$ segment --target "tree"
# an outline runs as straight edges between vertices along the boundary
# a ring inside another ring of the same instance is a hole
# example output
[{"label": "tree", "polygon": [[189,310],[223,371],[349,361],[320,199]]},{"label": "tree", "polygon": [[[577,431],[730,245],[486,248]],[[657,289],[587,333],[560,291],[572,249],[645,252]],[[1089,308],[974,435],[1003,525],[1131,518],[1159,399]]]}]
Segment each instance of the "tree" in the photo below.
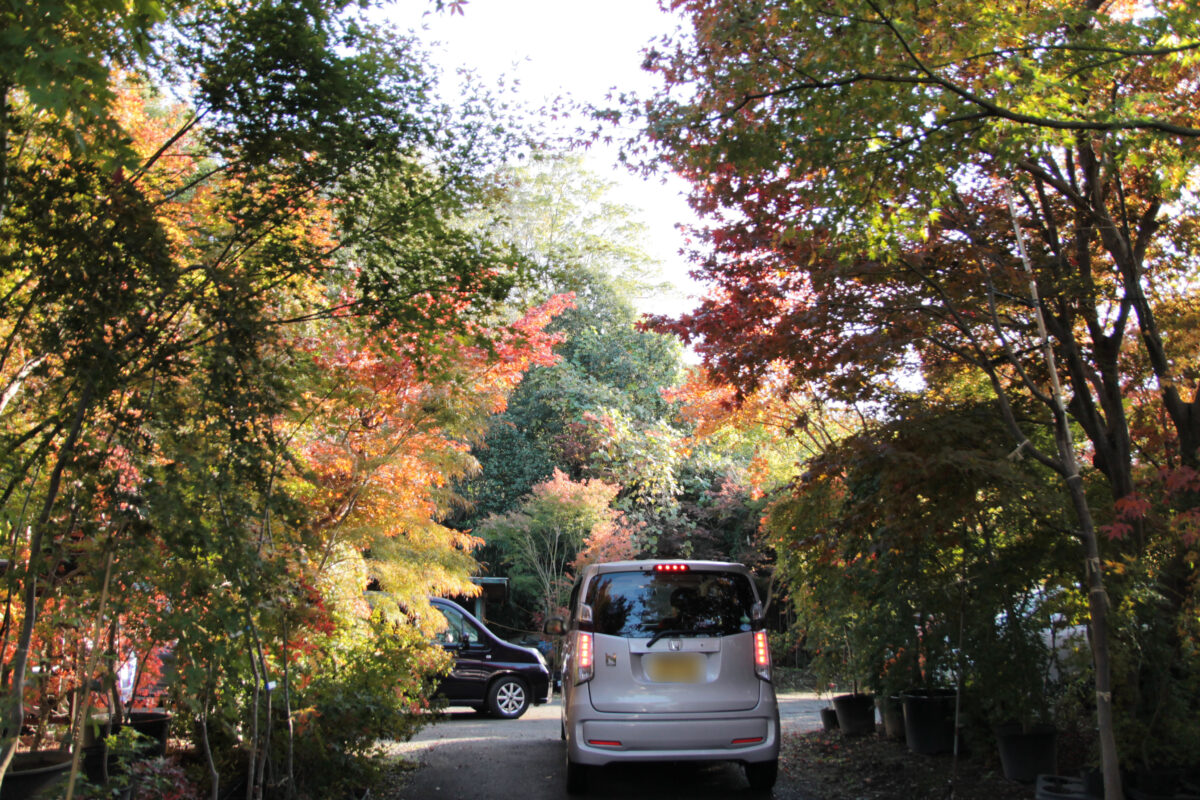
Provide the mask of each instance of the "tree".
[{"label": "tree", "polygon": [[[415,43],[368,22],[354,8],[334,0],[297,8],[268,3],[187,6],[75,4],[0,11],[8,45],[0,62],[0,336],[0,493],[9,561],[3,634],[6,729],[2,764],[8,764],[23,717],[39,613],[63,605],[102,614],[93,599],[111,587],[113,616],[130,611],[129,592],[160,592],[166,608],[150,636],[177,643],[183,700],[201,722],[204,753],[227,714],[247,718],[248,785],[261,793],[271,748],[273,688],[281,672],[285,705],[290,689],[287,649],[329,621],[306,608],[321,577],[309,555],[320,551],[322,526],[292,469],[300,460],[295,432],[310,407],[306,392],[328,377],[300,345],[321,324],[355,326],[359,335],[402,344],[410,376],[449,351],[462,356],[470,368],[429,373],[426,390],[446,405],[493,409],[545,342],[532,317],[506,329],[486,324],[513,284],[507,253],[467,230],[462,218],[483,201],[486,177],[508,142],[483,98],[468,96],[462,112],[431,100],[432,83]],[[81,716],[91,698],[91,676],[81,671],[73,691]],[[471,559],[449,559],[443,582],[465,578]],[[188,87],[185,101],[168,103],[166,88]],[[451,535],[419,555],[460,545]],[[220,791],[215,759],[210,759],[213,796]]]},{"label": "tree", "polygon": [[[1097,694],[1108,797],[1120,794],[1111,724],[1100,553],[1068,445],[1042,452],[1009,408],[1020,398],[1037,397],[1062,435],[1069,417],[1086,435],[1093,460],[1119,504],[1133,493],[1135,467],[1141,460],[1190,470],[1200,454],[1200,397],[1183,364],[1191,362],[1161,325],[1160,311],[1192,292],[1175,275],[1194,275],[1193,204],[1186,188],[1194,169],[1195,97],[1178,94],[1195,77],[1196,19],[1182,4],[1164,3],[1140,14],[1123,4],[1063,2],[989,6],[861,3],[809,4],[760,3],[738,10],[700,1],[675,4],[689,13],[696,36],[651,54],[650,63],[670,88],[643,106],[652,158],[686,175],[696,186],[692,204],[714,222],[703,234],[702,273],[715,284],[713,296],[694,313],[667,327],[692,338],[713,370],[747,392],[761,382],[768,365],[780,359],[800,382],[811,379],[843,399],[879,397],[896,371],[920,369],[931,384],[964,368],[986,373],[1017,444],[1073,485],[1094,602]],[[1170,443],[1164,450],[1147,437],[1134,442],[1125,411],[1130,382],[1158,385],[1156,403],[1170,423]],[[1159,572],[1162,597],[1187,598],[1196,588],[1196,574],[1177,541]],[[1037,318],[1041,310],[1069,397],[1059,410],[1041,354]],[[1036,280],[1036,297],[1030,297],[1003,187],[1014,190]],[[1185,491],[1161,509],[1168,517],[1196,504]]]},{"label": "tree", "polygon": [[1047,483],[1041,465],[1008,459],[1007,433],[993,404],[965,386],[953,396],[908,397],[809,460],[788,491],[778,493],[769,507],[765,529],[778,555],[778,569],[791,587],[801,633],[818,670],[838,678],[840,683],[865,682],[878,694],[890,695],[915,686],[927,687],[955,679],[973,684],[968,702],[991,713],[992,722],[1006,722],[1053,710],[1040,682],[1044,675],[1029,648],[1018,653],[997,646],[998,620],[1023,641],[1040,640],[1047,605],[1072,596],[1070,571],[1074,556],[1062,488]]},{"label": "tree", "polygon": [[110,82],[111,70],[132,68],[145,62],[151,53],[151,29],[164,22],[170,6],[151,0],[141,0],[119,8],[106,3],[84,1],[31,4],[11,3],[0,10],[0,118],[0,221],[6,213],[9,201],[10,159],[10,136],[22,136],[30,120],[13,108],[23,103],[55,120],[46,127],[55,130],[59,144],[80,150],[87,138],[99,138],[110,146],[120,140],[121,129],[110,116],[114,93]]},{"label": "tree", "polygon": [[308,482],[307,501],[315,509],[310,522],[317,542],[322,540],[321,566],[325,566],[338,549],[372,554],[367,564],[381,588],[407,609],[424,607],[428,593],[450,596],[474,591],[467,578],[475,565],[470,553],[481,540],[442,525],[454,506],[449,484],[477,469],[468,444],[481,438],[489,416],[502,412],[513,389],[533,365],[549,366],[555,359],[552,348],[562,339],[543,330],[571,301],[559,295],[488,338],[496,343],[492,350],[464,344],[451,336],[427,349],[420,368],[412,354],[419,351],[413,335],[391,337],[384,331],[364,330],[352,316],[321,327],[303,345],[312,349],[324,391],[314,397],[315,407],[305,410],[294,442],[306,465],[297,478]]},{"label": "tree", "polygon": [[626,300],[642,297],[662,287],[655,282],[656,267],[645,250],[646,225],[639,220],[639,210],[611,199],[614,183],[586,169],[582,156],[558,152],[537,152],[527,165],[509,170],[501,179],[508,201],[481,222],[498,241],[508,244],[527,260],[528,283],[518,289],[534,302],[556,293],[574,292],[583,308],[595,301],[607,306],[604,295],[613,293]]},{"label": "tree", "polygon": [[506,412],[493,420],[483,446],[475,449],[482,466],[480,478],[463,483],[462,490],[473,505],[456,523],[468,528],[490,514],[507,512],[538,482],[548,478],[556,467],[577,478],[593,445],[583,414],[603,408],[616,409],[643,419],[660,419],[670,411],[659,390],[674,384],[681,369],[681,350],[672,337],[638,330],[633,298],[650,288],[647,275],[653,268],[639,241],[644,232],[634,210],[605,199],[609,185],[583,170],[577,159],[547,155],[530,167],[515,171],[508,177],[509,191],[500,219],[486,217],[486,228],[495,239],[517,249],[529,274],[521,296],[537,302],[558,292],[572,292],[576,305],[557,318],[550,329],[564,337],[557,349],[560,359],[553,367],[533,368],[512,397]]},{"label": "tree", "polygon": [[517,510],[489,517],[479,528],[480,535],[498,542],[512,565],[514,587],[532,595],[545,619],[566,605],[566,595],[571,583],[568,567],[581,567],[594,558],[620,556],[637,552],[632,542],[633,531],[625,525],[621,514],[610,507],[620,487],[597,480],[573,481],[560,471],[556,470],[549,480],[536,484]]}]

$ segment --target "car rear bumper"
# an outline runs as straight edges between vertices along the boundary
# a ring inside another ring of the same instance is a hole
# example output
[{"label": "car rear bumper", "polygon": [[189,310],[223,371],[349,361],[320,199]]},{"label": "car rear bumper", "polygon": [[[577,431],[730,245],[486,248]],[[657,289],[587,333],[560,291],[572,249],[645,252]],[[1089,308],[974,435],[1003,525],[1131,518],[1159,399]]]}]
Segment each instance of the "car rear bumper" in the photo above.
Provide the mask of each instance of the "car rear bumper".
[{"label": "car rear bumper", "polygon": [[587,705],[572,709],[572,723],[566,731],[569,760],[578,764],[599,766],[611,763],[639,761],[713,761],[726,760],[754,763],[775,760],[779,752],[779,717],[772,693],[766,691],[757,708],[744,711],[665,714],[620,714],[596,712],[586,698],[587,693],[576,691],[573,700]]}]

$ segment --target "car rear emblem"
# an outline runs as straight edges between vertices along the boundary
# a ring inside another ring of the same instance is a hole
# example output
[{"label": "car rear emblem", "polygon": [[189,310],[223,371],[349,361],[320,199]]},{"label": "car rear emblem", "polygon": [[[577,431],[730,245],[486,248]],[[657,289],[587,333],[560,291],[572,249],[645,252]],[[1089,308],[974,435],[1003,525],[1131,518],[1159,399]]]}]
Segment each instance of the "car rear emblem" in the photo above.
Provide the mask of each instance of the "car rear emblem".
[{"label": "car rear emblem", "polygon": [[605,656],[605,660],[606,666],[613,667],[617,666],[617,658],[616,654],[606,653]]},{"label": "car rear emblem", "polygon": [[669,640],[668,645],[669,650],[674,651],[680,651],[682,644],[681,640],[677,639]]}]

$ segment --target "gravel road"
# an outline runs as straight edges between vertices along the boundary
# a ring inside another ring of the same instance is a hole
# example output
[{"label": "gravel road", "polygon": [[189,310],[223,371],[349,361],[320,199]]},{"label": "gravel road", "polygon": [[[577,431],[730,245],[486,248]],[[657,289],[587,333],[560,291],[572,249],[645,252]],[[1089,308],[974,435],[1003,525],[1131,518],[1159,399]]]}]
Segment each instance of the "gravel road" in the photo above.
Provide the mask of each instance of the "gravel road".
[{"label": "gravel road", "polygon": [[[410,742],[394,744],[394,750],[421,764],[397,792],[387,795],[383,800],[565,800],[565,789],[563,745],[560,740],[560,708],[557,701],[532,709],[517,721],[494,720],[467,710],[453,709],[444,720],[428,726]],[[588,797],[597,800],[665,800],[672,798],[724,798],[732,795],[752,796],[739,765],[726,763],[679,764],[615,765],[593,772]],[[784,733],[809,731],[820,727],[819,709],[826,703],[812,694],[791,693],[778,696]],[[784,775],[772,796],[779,800],[801,799],[788,789]]]}]

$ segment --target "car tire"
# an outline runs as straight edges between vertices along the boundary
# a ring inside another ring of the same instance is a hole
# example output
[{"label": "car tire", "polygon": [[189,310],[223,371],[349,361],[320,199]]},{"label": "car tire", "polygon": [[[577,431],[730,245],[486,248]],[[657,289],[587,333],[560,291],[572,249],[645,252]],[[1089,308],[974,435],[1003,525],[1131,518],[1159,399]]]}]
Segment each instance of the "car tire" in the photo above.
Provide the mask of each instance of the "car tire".
[{"label": "car tire", "polygon": [[491,683],[488,694],[488,707],[493,716],[503,719],[516,719],[523,715],[530,705],[530,693],[527,684],[520,678],[513,676],[504,676]]},{"label": "car tire", "polygon": [[752,790],[759,791],[770,790],[776,783],[778,771],[778,759],[769,761],[754,763],[745,763],[744,768],[745,774]]},{"label": "car tire", "polygon": [[578,795],[586,793],[588,785],[589,769],[587,765],[577,763],[572,761],[568,758],[566,765],[566,790],[568,794],[574,795]]}]

